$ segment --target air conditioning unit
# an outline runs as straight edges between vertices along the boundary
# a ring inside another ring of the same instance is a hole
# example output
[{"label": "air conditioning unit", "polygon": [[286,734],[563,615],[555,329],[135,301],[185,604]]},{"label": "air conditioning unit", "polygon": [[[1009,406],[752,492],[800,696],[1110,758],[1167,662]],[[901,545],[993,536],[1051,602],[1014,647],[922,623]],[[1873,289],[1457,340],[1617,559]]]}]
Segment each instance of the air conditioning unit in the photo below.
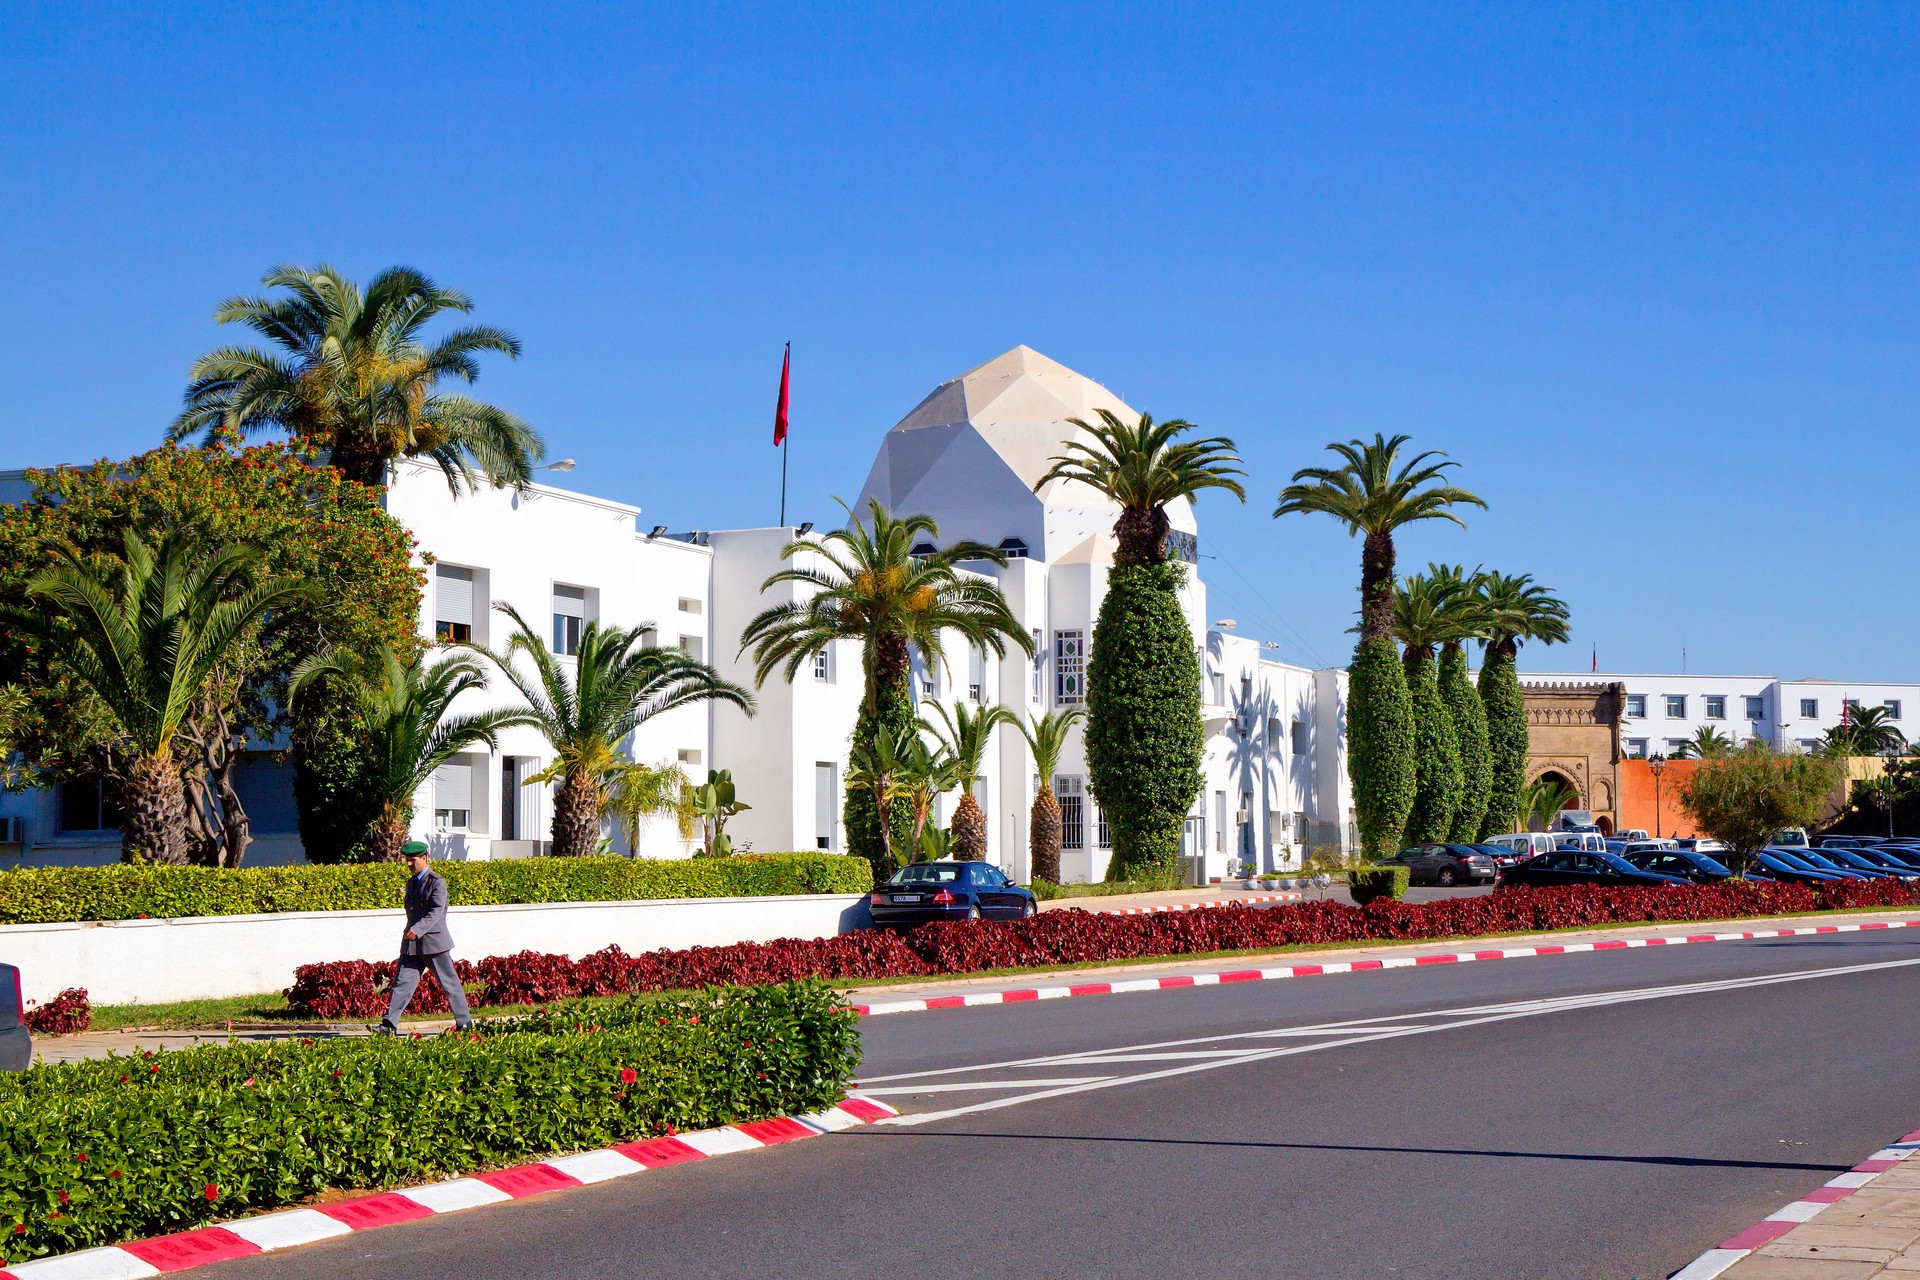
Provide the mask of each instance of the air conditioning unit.
[{"label": "air conditioning unit", "polygon": [[0,845],[25,845],[27,841],[27,829],[26,818],[19,816],[0,816]]}]

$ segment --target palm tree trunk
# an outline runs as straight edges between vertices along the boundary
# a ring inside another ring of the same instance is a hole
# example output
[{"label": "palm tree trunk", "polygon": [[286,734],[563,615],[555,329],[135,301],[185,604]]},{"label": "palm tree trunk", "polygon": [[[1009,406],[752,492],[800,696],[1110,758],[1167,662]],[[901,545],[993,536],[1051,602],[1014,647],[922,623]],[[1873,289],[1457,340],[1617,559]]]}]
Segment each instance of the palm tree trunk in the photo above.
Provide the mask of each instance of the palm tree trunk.
[{"label": "palm tree trunk", "polygon": [[122,860],[176,865],[185,863],[187,818],[182,777],[171,756],[141,756],[134,759],[120,778],[122,817]]},{"label": "palm tree trunk", "polygon": [[1061,816],[1057,800],[1049,785],[1042,783],[1031,806],[1029,822],[1030,878],[1035,881],[1059,882],[1060,866],[1059,862],[1062,831]]},{"label": "palm tree trunk", "polygon": [[582,774],[568,773],[556,793],[552,826],[552,854],[556,856],[591,856],[595,851],[598,841],[599,798],[593,780]]},{"label": "palm tree trunk", "polygon": [[1392,534],[1388,532],[1367,533],[1363,547],[1361,590],[1361,639],[1378,638],[1391,640],[1393,635],[1393,595],[1396,555]]},{"label": "palm tree trunk", "polygon": [[345,439],[335,441],[330,450],[329,461],[346,479],[374,487],[381,487],[385,484],[389,457],[372,442],[350,435]]},{"label": "palm tree trunk", "polygon": [[372,860],[378,862],[397,862],[401,860],[401,849],[410,832],[411,814],[402,806],[387,804],[372,827],[367,841]]},{"label": "palm tree trunk", "polygon": [[1115,562],[1119,565],[1154,565],[1166,560],[1166,539],[1171,525],[1163,508],[1155,507],[1144,511],[1123,507],[1114,527],[1116,542]]},{"label": "palm tree trunk", "polygon": [[971,793],[963,793],[950,820],[949,828],[952,835],[952,849],[954,858],[964,861],[984,861],[987,853],[987,839],[986,818]]}]

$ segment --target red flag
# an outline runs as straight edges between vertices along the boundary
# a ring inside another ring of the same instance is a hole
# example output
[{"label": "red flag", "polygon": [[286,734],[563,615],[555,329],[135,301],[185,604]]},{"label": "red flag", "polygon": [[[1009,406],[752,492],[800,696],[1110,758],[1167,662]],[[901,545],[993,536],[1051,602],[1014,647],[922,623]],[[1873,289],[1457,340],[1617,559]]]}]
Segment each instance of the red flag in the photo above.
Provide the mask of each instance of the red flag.
[{"label": "red flag", "polygon": [[1592,665],[1592,671],[1597,674],[1597,645],[1595,645],[1593,650]]},{"label": "red flag", "polygon": [[773,441],[776,447],[780,446],[784,443],[788,429],[789,398],[790,344],[788,342],[783,361],[783,365],[775,420]]}]

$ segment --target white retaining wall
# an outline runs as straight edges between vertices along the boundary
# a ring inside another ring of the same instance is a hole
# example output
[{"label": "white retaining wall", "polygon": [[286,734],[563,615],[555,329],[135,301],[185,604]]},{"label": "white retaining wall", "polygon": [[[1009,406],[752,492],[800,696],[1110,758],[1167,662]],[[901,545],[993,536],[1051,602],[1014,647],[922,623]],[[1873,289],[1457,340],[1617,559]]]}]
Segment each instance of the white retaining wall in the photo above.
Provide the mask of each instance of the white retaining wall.
[{"label": "white retaining wall", "polygon": [[[84,987],[95,1005],[161,1002],[258,994],[287,988],[298,965],[337,960],[389,960],[398,954],[405,915],[397,909],[0,926],[0,960],[18,966],[26,1000],[45,1002],[65,988]],[[836,935],[867,923],[867,895],[832,894],[551,904],[456,906],[448,912],[457,959],[475,960],[527,950],[565,954],[576,959],[616,943],[631,955],[658,949]]]}]

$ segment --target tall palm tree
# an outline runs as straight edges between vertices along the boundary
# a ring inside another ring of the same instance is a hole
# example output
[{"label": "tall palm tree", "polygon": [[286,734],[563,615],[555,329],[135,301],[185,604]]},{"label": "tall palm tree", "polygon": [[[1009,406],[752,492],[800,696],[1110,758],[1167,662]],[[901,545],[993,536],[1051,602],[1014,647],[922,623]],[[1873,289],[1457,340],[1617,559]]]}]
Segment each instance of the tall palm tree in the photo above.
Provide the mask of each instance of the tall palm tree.
[{"label": "tall palm tree", "polygon": [[1458,732],[1441,690],[1435,660],[1436,647],[1463,639],[1461,629],[1465,616],[1457,601],[1471,595],[1468,585],[1452,576],[1411,575],[1400,581],[1395,594],[1395,636],[1403,646],[1402,661],[1414,712],[1415,797],[1405,825],[1403,841],[1408,844],[1446,841],[1456,814],[1466,785]]},{"label": "tall palm tree", "polygon": [[416,796],[440,767],[478,744],[498,750],[497,732],[515,721],[514,711],[493,710],[473,715],[450,716],[450,707],[463,693],[484,689],[488,683],[483,668],[473,656],[458,652],[429,663],[420,653],[405,661],[385,645],[363,666],[336,652],[313,657],[296,669],[290,681],[290,695],[296,699],[322,676],[338,676],[364,730],[367,768],[360,781],[368,793],[363,798],[376,813],[369,842],[375,861],[398,862],[411,826]]},{"label": "tall palm tree", "polygon": [[1393,623],[1393,585],[1396,572],[1394,534],[1399,528],[1419,520],[1444,519],[1464,527],[1464,523],[1451,508],[1463,506],[1486,507],[1484,500],[1463,489],[1440,483],[1447,471],[1459,465],[1437,451],[1428,451],[1402,462],[1399,453],[1411,437],[1399,435],[1389,439],[1378,433],[1371,444],[1357,439],[1326,446],[1345,461],[1340,468],[1303,468],[1281,492],[1274,518],[1294,513],[1327,513],[1346,525],[1351,536],[1364,536],[1361,572],[1361,638],[1391,638]]},{"label": "tall palm tree", "polygon": [[1487,505],[1477,495],[1442,482],[1456,464],[1432,450],[1403,461],[1400,453],[1410,437],[1377,435],[1371,444],[1358,439],[1326,446],[1344,462],[1339,468],[1301,468],[1280,493],[1273,517],[1316,512],[1330,515],[1346,525],[1350,535],[1363,537],[1360,588],[1360,637],[1350,669],[1348,709],[1350,772],[1363,855],[1373,860],[1391,855],[1398,847],[1416,792],[1413,709],[1402,665],[1393,643],[1396,530],[1412,522],[1439,519],[1465,524],[1452,508]]},{"label": "tall palm tree", "polygon": [[936,703],[934,707],[941,724],[929,726],[939,737],[952,759],[962,794],[949,823],[954,856],[961,860],[982,861],[987,853],[987,820],[972,792],[972,780],[980,775],[982,764],[996,728],[1002,724],[1018,724],[1014,715],[1004,707],[988,705],[972,711],[962,703],[950,715],[944,705]]},{"label": "tall palm tree", "polygon": [[1062,827],[1060,809],[1051,784],[1072,728],[1084,714],[1084,707],[1074,706],[1063,710],[1031,716],[1029,724],[1015,723],[1031,749],[1039,785],[1030,810],[1029,830],[1030,880],[1058,883]]},{"label": "tall palm tree", "polygon": [[438,315],[470,312],[472,300],[410,268],[395,267],[381,273],[364,289],[324,263],[315,270],[286,264],[263,276],[266,287],[287,289],[289,296],[229,298],[214,311],[217,323],[243,323],[280,350],[224,346],[193,363],[183,411],[168,430],[169,443],[202,432],[210,441],[221,434],[280,430],[329,450],[331,463],[350,479],[376,486],[384,483],[388,463],[398,458],[426,457],[439,465],[455,493],[477,487],[476,471],[494,486],[526,486],[545,447],[536,430],[511,413],[464,395],[436,390],[445,379],[473,383],[480,373],[476,355],[490,351],[516,358],[521,345],[511,334],[491,326],[462,327],[429,344],[420,331]]},{"label": "tall palm tree", "polygon": [[894,822],[880,823],[878,833],[879,850],[870,855],[878,870],[890,874],[913,855],[925,824],[914,822],[914,796],[920,785],[923,761],[920,757],[925,748],[919,737],[919,726],[916,722],[903,725],[882,724],[871,737],[853,742],[850,752],[847,785],[849,794],[865,796],[875,813],[895,811],[896,804],[908,819],[896,834]]},{"label": "tall palm tree", "polygon": [[61,549],[58,563],[40,572],[28,585],[29,595],[44,601],[71,626],[64,657],[119,734],[111,770],[120,790],[124,858],[164,863],[183,862],[188,821],[176,743],[186,716],[213,676],[275,608],[309,597],[311,589],[293,578],[255,579],[261,556],[249,548],[234,546],[208,550],[187,534],[170,533],[153,549],[131,528],[125,534],[123,559],[104,574],[69,546]]},{"label": "tall palm tree", "polygon": [[1905,736],[1892,722],[1891,710],[1884,707],[1853,706],[1849,704],[1846,709],[1846,723],[1832,727],[1825,736],[1824,748],[1829,754],[1851,756],[1890,755],[1901,751],[1908,745]]},{"label": "tall palm tree", "polygon": [[[753,713],[753,695],[721,677],[714,669],[678,650],[647,646],[648,623],[633,628],[603,627],[597,620],[586,623],[572,661],[564,663],[511,605],[495,605],[516,627],[502,653],[470,645],[493,661],[528,705],[511,711],[501,723],[534,727],[544,736],[556,756],[549,768],[529,781],[558,781],[551,829],[552,853],[561,856],[589,856],[598,846],[599,821],[607,802],[606,788],[626,763],[620,744],[641,724],[664,711],[701,702],[724,702]],[[524,655],[532,669],[531,676],[515,665],[515,657]]]},{"label": "tall palm tree", "polygon": [[1483,661],[1478,683],[1487,717],[1492,763],[1492,780],[1486,813],[1482,821],[1482,837],[1513,831],[1523,814],[1522,796],[1529,746],[1525,705],[1517,674],[1517,652],[1527,640],[1548,644],[1564,642],[1570,637],[1567,606],[1548,589],[1533,582],[1531,576],[1485,572],[1476,579],[1475,589],[1482,612]]},{"label": "tall palm tree", "polygon": [[[769,576],[761,590],[790,583],[807,592],[805,598],[772,605],[751,619],[742,632],[741,652],[753,649],[758,684],[779,670],[787,681],[836,641],[853,640],[862,645],[863,697],[852,746],[871,745],[882,733],[909,729],[915,724],[908,678],[915,649],[929,665],[944,662],[948,635],[1003,657],[1010,645],[1031,656],[1034,645],[994,581],[960,572],[963,562],[1007,563],[1000,551],[971,541],[916,555],[913,548],[939,538],[938,524],[926,515],[895,516],[875,499],[860,519],[817,540],[795,539],[781,551],[789,566]],[[845,813],[850,851],[876,860],[902,838],[911,821],[904,808],[887,803],[887,821],[867,807],[872,791],[852,788]],[[899,827],[883,837],[881,825]]]},{"label": "tall palm tree", "polygon": [[1690,737],[1682,741],[1669,754],[1673,759],[1704,759],[1720,756],[1731,750],[1735,744],[1732,740],[1712,726],[1703,726]]},{"label": "tall palm tree", "polygon": [[1130,425],[1107,409],[1099,409],[1097,424],[1076,418],[1067,421],[1090,434],[1092,441],[1072,439],[1065,443],[1066,455],[1054,458],[1051,468],[1034,486],[1037,490],[1055,479],[1076,480],[1094,488],[1121,507],[1113,531],[1116,542],[1115,562],[1119,565],[1153,565],[1165,562],[1170,528],[1166,507],[1180,498],[1190,499],[1206,488],[1224,489],[1244,501],[1244,489],[1234,477],[1243,475],[1233,441],[1223,436],[1181,441],[1180,436],[1197,428],[1192,423],[1178,419],[1155,423],[1147,413]]}]

